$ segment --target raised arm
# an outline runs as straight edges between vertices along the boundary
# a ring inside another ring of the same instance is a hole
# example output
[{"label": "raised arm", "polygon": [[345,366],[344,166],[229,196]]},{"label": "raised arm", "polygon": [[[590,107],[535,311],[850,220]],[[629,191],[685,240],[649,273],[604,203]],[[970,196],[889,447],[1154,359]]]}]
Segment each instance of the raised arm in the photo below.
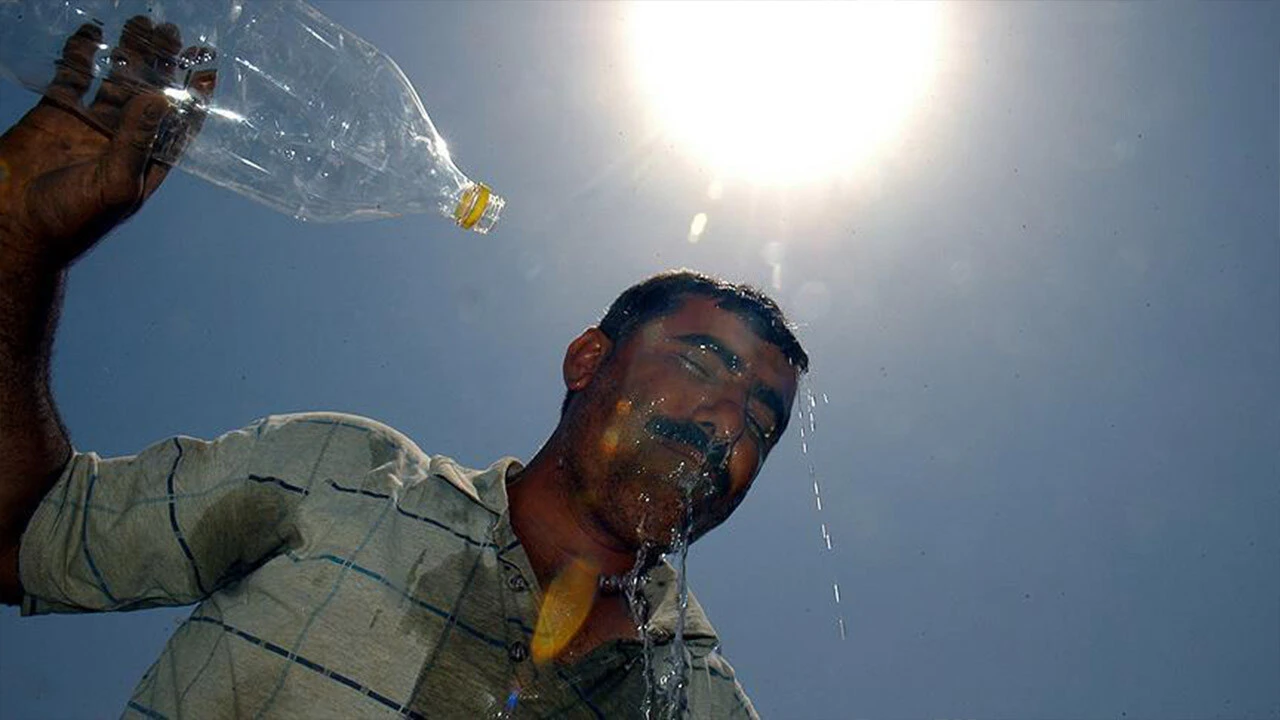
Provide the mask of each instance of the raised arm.
[{"label": "raised arm", "polygon": [[[176,68],[182,39],[173,25],[154,26],[144,17],[129,20],[113,53],[113,69],[87,107],[82,100],[91,83],[93,58],[102,40],[99,28],[87,24],[67,41],[55,77],[45,97],[0,139],[0,601],[17,604],[23,595],[18,575],[18,545],[29,519],[71,455],[71,446],[50,391],[50,357],[68,268],[115,227],[136,212],[161,184],[169,168],[149,162],[150,147],[169,106],[157,89],[170,79]],[[212,77],[199,90],[212,92]]]}]

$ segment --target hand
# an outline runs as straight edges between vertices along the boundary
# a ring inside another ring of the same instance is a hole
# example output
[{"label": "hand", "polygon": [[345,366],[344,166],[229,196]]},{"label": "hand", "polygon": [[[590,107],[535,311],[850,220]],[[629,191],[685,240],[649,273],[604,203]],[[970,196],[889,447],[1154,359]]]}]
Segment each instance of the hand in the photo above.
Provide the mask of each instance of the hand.
[{"label": "hand", "polygon": [[[0,139],[0,249],[6,266],[23,265],[59,270],[75,261],[118,224],[135,213],[162,183],[171,167],[151,160],[151,151],[159,126],[173,108],[161,90],[172,83],[175,71],[213,53],[208,48],[189,48],[183,53],[179,29],[170,23],[156,26],[144,15],[129,19],[111,56],[112,68],[88,108],[81,102],[91,83],[94,55],[101,43],[101,30],[93,24],[82,25],[66,42],[54,77],[43,99]],[[188,92],[207,99],[214,89],[214,72],[204,70],[188,81]],[[191,117],[185,128],[184,146],[198,131],[202,117]]]}]

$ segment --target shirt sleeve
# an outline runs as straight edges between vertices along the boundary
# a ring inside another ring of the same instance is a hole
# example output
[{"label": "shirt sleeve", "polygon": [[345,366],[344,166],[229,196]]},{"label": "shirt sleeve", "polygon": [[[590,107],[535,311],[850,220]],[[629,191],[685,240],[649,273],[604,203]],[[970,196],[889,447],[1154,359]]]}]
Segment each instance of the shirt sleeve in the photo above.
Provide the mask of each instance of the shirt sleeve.
[{"label": "shirt sleeve", "polygon": [[194,603],[261,564],[288,545],[293,535],[297,505],[306,497],[306,489],[259,472],[264,455],[289,451],[271,436],[276,423],[268,418],[210,441],[181,436],[162,441],[133,456],[103,459],[94,453],[75,453],[57,482],[38,507],[23,536],[18,564],[24,589],[23,614],[123,610]]}]

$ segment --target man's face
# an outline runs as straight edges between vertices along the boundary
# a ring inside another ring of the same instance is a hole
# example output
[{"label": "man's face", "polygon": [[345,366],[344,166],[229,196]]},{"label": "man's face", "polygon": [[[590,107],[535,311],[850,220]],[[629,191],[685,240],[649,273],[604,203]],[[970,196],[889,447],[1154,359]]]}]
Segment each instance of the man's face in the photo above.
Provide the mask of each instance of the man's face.
[{"label": "man's face", "polygon": [[717,307],[713,299],[692,296],[674,313],[645,324],[616,346],[591,374],[575,402],[570,423],[574,447],[568,453],[580,485],[573,494],[597,528],[623,549],[633,551],[647,544],[668,548],[686,531],[695,539],[725,520],[740,503],[788,420],[797,385],[797,373],[778,347],[760,338],[734,313]]}]

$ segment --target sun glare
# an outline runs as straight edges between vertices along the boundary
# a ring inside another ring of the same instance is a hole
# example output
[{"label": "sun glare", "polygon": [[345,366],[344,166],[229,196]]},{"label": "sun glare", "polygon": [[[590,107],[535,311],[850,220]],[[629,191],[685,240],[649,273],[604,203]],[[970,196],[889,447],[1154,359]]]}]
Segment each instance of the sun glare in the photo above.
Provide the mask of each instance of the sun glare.
[{"label": "sun glare", "polygon": [[898,130],[929,83],[940,32],[940,7],[932,2],[711,2],[635,2],[631,7],[630,29],[636,68],[666,130],[721,175],[769,186],[802,184],[853,173],[858,165],[873,157]]}]

